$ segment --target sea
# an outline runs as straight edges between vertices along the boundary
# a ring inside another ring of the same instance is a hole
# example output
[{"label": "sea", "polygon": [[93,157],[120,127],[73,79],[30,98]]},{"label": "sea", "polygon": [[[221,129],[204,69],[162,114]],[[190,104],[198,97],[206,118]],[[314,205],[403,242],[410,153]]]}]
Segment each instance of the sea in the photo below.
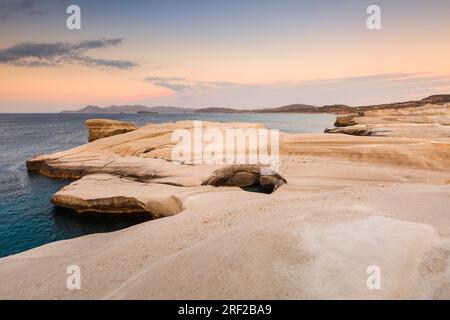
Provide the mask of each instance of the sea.
[{"label": "sea", "polygon": [[78,146],[87,142],[87,131],[83,123],[88,119],[97,118],[113,119],[132,122],[139,126],[151,123],[175,122],[181,120],[203,120],[225,122],[262,122],[266,127],[292,133],[319,133],[332,126],[336,116],[331,114],[210,114],[195,113],[157,114],[150,113],[134,114],[77,114],[73,113],[41,114],[0,114],[0,257],[16,254],[51,242],[83,236],[88,234],[110,232],[125,228],[149,220],[148,215],[86,214],[78,214],[71,210],[55,207],[49,201],[52,195],[64,186],[72,182],[68,180],[57,180],[27,172],[25,162],[33,156],[61,151]]}]

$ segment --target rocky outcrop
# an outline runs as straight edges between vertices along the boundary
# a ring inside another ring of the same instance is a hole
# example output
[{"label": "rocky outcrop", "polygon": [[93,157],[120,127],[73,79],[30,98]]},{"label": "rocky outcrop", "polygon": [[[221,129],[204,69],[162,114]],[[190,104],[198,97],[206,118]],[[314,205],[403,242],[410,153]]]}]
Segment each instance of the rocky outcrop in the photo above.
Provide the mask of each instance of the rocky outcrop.
[{"label": "rocky outcrop", "polygon": [[128,122],[106,119],[90,119],[85,122],[85,126],[87,127],[89,135],[88,136],[88,141],[91,142],[103,138],[125,133],[136,130],[138,128],[133,124]]},{"label": "rocky outcrop", "polygon": [[258,185],[269,193],[275,192],[278,188],[287,183],[287,181],[277,173],[271,174],[265,174],[263,167],[251,165],[235,165],[229,166],[217,170],[209,177],[203,181],[202,185],[211,185],[216,187],[223,186],[248,187],[249,186]]},{"label": "rocky outcrop", "polygon": [[[430,122],[395,122],[396,118],[407,119],[411,114],[366,114],[355,120],[384,119],[379,123],[358,123],[359,130],[370,132],[372,136],[356,136],[345,134],[280,134],[280,165],[277,173],[267,175],[260,165],[211,165],[172,161],[171,152],[174,145],[170,135],[178,128],[192,133],[193,121],[164,124],[151,124],[126,134],[101,139],[67,151],[36,157],[28,162],[28,169],[48,176],[80,178],[55,194],[51,201],[57,205],[74,209],[81,213],[96,212],[147,213],[158,219],[112,233],[97,234],[54,243],[0,260],[0,298],[9,299],[340,299],[449,299],[450,231],[449,219],[450,138],[443,134],[447,126]],[[83,271],[82,290],[68,290],[61,279],[68,264],[79,265]],[[381,290],[368,290],[368,266],[380,266],[382,283]],[[203,125],[220,130],[236,127],[258,128],[256,124],[229,124],[208,122]],[[446,121],[445,109],[440,116],[435,109],[414,116],[419,119]],[[270,195],[242,190],[257,183],[262,187],[279,189]],[[341,130],[352,130],[350,125]]]},{"label": "rocky outcrop", "polygon": [[93,174],[85,176],[79,180],[63,188],[52,197],[51,202],[55,205],[72,209],[80,213],[88,213],[92,212],[103,213],[119,213],[123,214],[142,213],[148,213],[154,218],[159,218],[173,215],[179,213],[183,207],[182,201],[179,195],[182,188],[170,185],[146,183],[110,174]]},{"label": "rocky outcrop", "polygon": [[[170,138],[175,130],[183,130],[193,133],[193,121],[183,121],[174,123],[148,125],[126,134],[107,137],[69,150],[48,155],[41,155],[27,161],[27,169],[53,178],[65,178],[78,179],[88,174],[100,173],[111,174],[134,178],[140,181],[160,180],[175,185],[198,186],[218,168],[213,165],[193,165],[191,160],[183,164],[172,162],[172,149],[178,143]],[[424,168],[445,169],[450,168],[450,164],[447,160],[450,155],[450,149],[446,147],[449,127],[441,124],[432,124],[390,123],[392,124],[347,126],[341,129],[333,129],[328,132],[344,133],[348,135],[294,134],[280,133],[279,151],[281,160],[291,157],[316,157],[349,160]],[[234,123],[222,123],[204,122],[203,125],[223,132],[229,128],[262,128],[260,124]],[[241,186],[253,181],[256,177],[248,174],[239,174],[230,185]],[[370,137],[352,137],[348,134],[359,135],[376,135],[377,139]],[[429,143],[423,139],[431,139],[435,142],[440,141],[442,143]],[[443,111],[441,122],[447,117]]]},{"label": "rocky outcrop", "polygon": [[351,125],[349,126],[337,126],[337,128],[329,128],[325,129],[324,133],[339,133],[357,136],[372,136],[379,132],[374,132],[372,129],[367,126],[363,125]]},{"label": "rocky outcrop", "polygon": [[418,124],[425,123],[438,123],[444,125],[450,125],[450,105],[427,104],[423,106],[411,108],[391,109],[386,109],[362,111],[350,115],[340,116],[337,117],[335,125],[337,127],[367,124],[391,124],[414,123]]},{"label": "rocky outcrop", "polygon": [[[374,136],[397,137],[442,140],[447,140],[450,135],[450,105],[443,105],[428,104],[420,107],[397,109],[392,109],[372,110],[344,116],[338,116],[335,123],[335,128],[326,129],[324,133],[339,133],[358,136]],[[438,96],[428,98],[434,101],[445,101],[446,97]]]},{"label": "rocky outcrop", "polygon": [[262,188],[267,190],[271,193],[275,191],[283,185],[287,183],[286,179],[285,179],[278,174],[274,174],[272,175],[261,175],[259,179],[259,183]]},{"label": "rocky outcrop", "polygon": [[433,124],[424,123],[426,124],[408,123],[395,124],[389,123],[391,124],[373,124],[353,125],[351,126],[326,129],[324,133],[337,133],[356,136],[365,136],[388,137],[417,138],[415,139],[432,139],[436,141],[447,141],[450,137],[450,126],[438,124],[439,123]]},{"label": "rocky outcrop", "polygon": [[345,115],[341,115],[337,117],[335,122],[334,125],[336,127],[342,127],[349,126],[357,124],[357,123],[354,119],[359,115],[357,114],[352,113],[352,114]]},{"label": "rocky outcrop", "polygon": [[[182,211],[182,195],[196,188],[209,191],[212,187],[201,183],[219,168],[227,170],[228,164],[212,165],[202,164],[192,165],[195,159],[183,163],[172,161],[172,149],[178,141],[172,139],[172,134],[176,129],[194,135],[194,121],[182,121],[177,123],[149,125],[124,135],[119,135],[103,138],[70,150],[48,155],[41,155],[27,161],[27,169],[53,178],[62,178],[79,179],[55,194],[52,199],[53,204],[72,209],[80,213],[92,212],[107,213],[127,213],[147,212],[156,218],[172,215]],[[226,186],[245,187],[259,182],[260,172],[259,165],[255,165],[253,172],[243,170],[230,178]],[[254,129],[263,127],[258,124],[239,123],[235,124],[226,124],[205,122],[204,127],[213,127],[225,134],[226,128]],[[248,146],[242,152],[248,152]],[[266,188],[273,188],[270,184]]]},{"label": "rocky outcrop", "polygon": [[[449,299],[448,272],[450,257],[448,214],[448,185],[438,185],[432,172],[398,168],[394,170],[381,166],[367,165],[363,163],[331,161],[318,158],[306,161],[293,159],[286,172],[289,184],[270,196],[246,192],[236,188],[209,188],[186,195],[183,199],[184,211],[179,214],[155,221],[150,221],[112,233],[102,233],[53,243],[16,255],[0,259],[0,299],[271,299]],[[68,264],[77,264],[82,270],[82,290],[66,290],[64,275]],[[367,289],[368,267],[373,265],[381,267],[381,290]]]},{"label": "rocky outcrop", "polygon": [[[54,178],[79,178],[87,174],[98,173],[108,173],[137,178],[143,180],[173,176],[172,172],[178,172],[177,176],[183,176],[192,170],[193,158],[185,161],[185,166],[172,161],[172,149],[180,141],[172,139],[173,131],[180,130],[188,134],[194,135],[194,121],[181,121],[176,123],[150,124],[126,134],[108,137],[65,151],[47,155],[39,155],[27,161],[27,169],[31,172],[36,172]],[[213,128],[224,134],[228,128],[244,129],[252,129],[263,128],[262,124],[244,123],[217,123],[204,121],[203,126]],[[214,170],[214,166],[203,166],[203,174],[194,173],[201,178],[209,174]],[[242,150],[243,153],[248,152],[248,144],[246,150]]]},{"label": "rocky outcrop", "polygon": [[[357,125],[338,128],[328,132],[348,133],[346,135],[280,134],[280,156],[281,164],[279,172],[268,173],[262,165],[210,164],[195,164],[195,159],[182,163],[172,160],[172,149],[178,141],[172,141],[172,133],[176,130],[182,130],[193,135],[194,121],[182,121],[177,123],[159,124],[151,124],[126,134],[106,137],[72,149],[54,154],[38,156],[27,162],[27,170],[55,178],[80,179],[54,195],[52,202],[56,205],[73,209],[81,213],[91,212],[103,212],[124,213],[147,212],[155,218],[173,215],[182,211],[188,190],[196,190],[200,192],[211,192],[211,186],[217,187],[242,188],[248,191],[271,193],[286,185],[282,190],[289,188],[283,170],[292,161],[298,162],[304,158],[320,158],[363,163],[436,170],[450,170],[449,126],[423,124]],[[237,123],[222,123],[204,122],[203,126],[216,129],[223,134],[228,128],[254,129],[263,127],[259,124]],[[352,137],[348,134],[378,137]],[[427,126],[427,130],[421,131],[416,128]],[[248,144],[241,152],[248,153]],[[223,192],[225,188],[216,188],[218,192]]]}]

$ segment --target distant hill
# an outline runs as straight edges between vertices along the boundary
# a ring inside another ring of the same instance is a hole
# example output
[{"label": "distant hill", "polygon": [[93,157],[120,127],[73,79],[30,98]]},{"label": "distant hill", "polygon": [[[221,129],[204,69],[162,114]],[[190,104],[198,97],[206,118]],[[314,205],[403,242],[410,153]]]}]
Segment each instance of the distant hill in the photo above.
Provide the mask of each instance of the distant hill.
[{"label": "distant hill", "polygon": [[423,99],[421,100],[427,103],[433,103],[437,104],[444,103],[449,103],[450,101],[450,94],[443,94],[439,95],[433,95]]},{"label": "distant hill", "polygon": [[201,109],[196,109],[195,112],[198,113],[242,113],[245,111],[231,108],[203,108]]},{"label": "distant hill", "polygon": [[441,104],[450,103],[450,94],[443,94],[441,95],[433,95],[417,101],[416,100],[403,102],[399,102],[386,104],[362,106],[355,107],[356,111],[365,111],[385,109],[396,109],[407,108],[418,107],[423,106],[427,104]]},{"label": "distant hill", "polygon": [[429,103],[436,104],[441,104],[450,103],[450,94],[444,94],[440,95],[435,95],[427,97],[421,100],[415,101],[398,102],[394,103],[363,106],[356,106],[354,107],[342,104],[330,105],[319,107],[301,104],[294,104],[276,108],[251,110],[249,112],[264,113],[272,112],[277,113],[324,113],[345,114],[363,111],[386,109],[397,109],[423,106]]},{"label": "distant hill", "polygon": [[62,111],[62,113],[102,113],[103,111],[101,107],[89,105],[77,111]]},{"label": "distant hill", "polygon": [[345,113],[350,113],[355,112],[355,108],[347,105],[340,104],[336,104],[334,105],[327,105],[319,108],[320,113],[340,114]]},{"label": "distant hill", "polygon": [[291,113],[314,114],[321,114],[325,113],[338,114],[352,113],[357,111],[357,108],[339,104],[335,105],[329,105],[321,107],[314,106],[310,105],[300,104],[293,104],[275,108],[254,109],[250,110],[241,110],[230,108],[211,108],[199,109],[194,112],[203,113]]},{"label": "distant hill", "polygon": [[291,105],[290,105],[274,108],[259,109],[253,110],[249,110],[250,112],[263,113],[314,113],[317,111],[318,107],[309,105],[301,104],[293,104]]},{"label": "distant hill", "polygon": [[101,108],[101,107],[89,105],[81,109],[73,111],[64,111],[61,113],[94,113],[103,114],[126,113],[178,113],[193,112],[195,109],[177,107],[169,106],[163,106],[149,107],[142,105],[124,105],[120,106],[116,105]]},{"label": "distant hill", "polygon": [[160,113],[182,113],[193,112],[197,109],[191,108],[176,107],[170,106],[157,106],[155,107],[150,107],[151,111],[154,111]]},{"label": "distant hill", "polygon": [[143,105],[126,105],[120,106],[114,105],[102,108],[97,106],[90,105],[75,111],[63,111],[63,113],[97,113],[101,114],[116,113],[186,113],[194,112],[197,113],[293,113],[316,114],[322,113],[341,114],[346,114],[371,110],[388,109],[397,109],[413,107],[419,107],[429,103],[438,104],[450,103],[450,94],[443,94],[439,95],[433,95],[417,101],[410,101],[385,104],[362,106],[356,106],[354,107],[342,104],[328,105],[320,107],[316,106],[301,104],[293,104],[280,107],[248,110],[244,110],[231,108],[205,108],[199,109],[165,106],[148,107]]}]

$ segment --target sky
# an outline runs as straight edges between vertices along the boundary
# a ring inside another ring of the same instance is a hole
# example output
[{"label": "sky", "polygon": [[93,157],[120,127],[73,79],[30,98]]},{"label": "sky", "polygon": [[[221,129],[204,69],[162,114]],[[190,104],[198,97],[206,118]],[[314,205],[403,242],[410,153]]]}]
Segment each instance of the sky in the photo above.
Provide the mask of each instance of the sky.
[{"label": "sky", "polygon": [[[297,103],[316,105],[336,104],[363,105],[420,99],[433,94],[450,93],[450,0],[353,0],[270,0],[136,0],[130,1],[108,0],[0,0],[0,112],[57,112],[92,105],[101,106],[131,104],[154,106],[166,105],[195,108],[216,107],[229,107],[245,109],[277,107]],[[81,8],[81,30],[70,30],[66,27],[67,7],[74,4]],[[375,4],[381,8],[381,30],[367,29],[367,7]]]}]

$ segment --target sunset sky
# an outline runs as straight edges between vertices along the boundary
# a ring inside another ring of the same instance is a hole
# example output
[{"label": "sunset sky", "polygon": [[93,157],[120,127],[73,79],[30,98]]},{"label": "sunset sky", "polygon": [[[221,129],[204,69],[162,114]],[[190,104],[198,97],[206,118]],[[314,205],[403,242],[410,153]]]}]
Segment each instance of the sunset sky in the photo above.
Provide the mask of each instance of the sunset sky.
[{"label": "sunset sky", "polygon": [[[295,103],[319,105],[340,103],[358,105],[419,99],[431,94],[450,93],[450,0],[415,1],[381,0],[364,1],[238,0],[190,0],[128,1],[0,0],[0,112],[55,112],[67,109],[77,109],[89,104],[103,106],[114,104],[144,104],[149,106],[166,105],[188,107],[229,107],[242,108],[275,107]],[[81,7],[82,30],[66,29],[66,7],[75,3]],[[366,27],[367,7],[374,3],[381,7],[382,30],[371,30]]]}]

